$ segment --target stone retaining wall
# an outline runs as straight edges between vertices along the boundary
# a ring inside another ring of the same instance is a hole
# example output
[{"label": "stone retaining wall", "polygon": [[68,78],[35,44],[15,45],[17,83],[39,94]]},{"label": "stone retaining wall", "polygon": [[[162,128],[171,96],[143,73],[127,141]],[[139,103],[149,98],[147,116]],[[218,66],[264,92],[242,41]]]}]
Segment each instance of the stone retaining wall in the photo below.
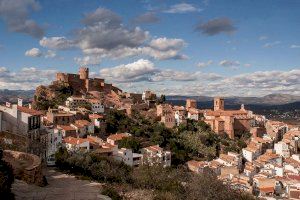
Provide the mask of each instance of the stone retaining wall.
[{"label": "stone retaining wall", "polygon": [[37,156],[35,155],[22,152],[8,150],[4,150],[3,155],[3,159],[7,162],[11,164],[13,168],[14,174],[17,178],[22,180],[28,183],[29,184],[35,184],[43,187],[44,183],[42,171],[42,166],[41,159]]}]

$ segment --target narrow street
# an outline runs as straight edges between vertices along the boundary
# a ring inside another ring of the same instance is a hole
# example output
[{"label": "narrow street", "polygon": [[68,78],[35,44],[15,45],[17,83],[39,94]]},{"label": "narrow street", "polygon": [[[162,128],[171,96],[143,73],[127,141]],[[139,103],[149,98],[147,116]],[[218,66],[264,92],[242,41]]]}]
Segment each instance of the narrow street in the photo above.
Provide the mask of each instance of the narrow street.
[{"label": "narrow street", "polygon": [[102,187],[100,183],[92,182],[85,180],[79,180],[73,176],[69,175],[56,171],[52,168],[47,168],[45,173],[48,183],[47,187],[41,187],[34,185],[30,185],[24,182],[16,179],[14,185],[13,183],[12,191],[15,195],[15,200],[26,200],[28,199],[33,200],[54,200],[52,199],[59,200],[110,200],[110,198],[106,196],[100,194],[101,189]]}]

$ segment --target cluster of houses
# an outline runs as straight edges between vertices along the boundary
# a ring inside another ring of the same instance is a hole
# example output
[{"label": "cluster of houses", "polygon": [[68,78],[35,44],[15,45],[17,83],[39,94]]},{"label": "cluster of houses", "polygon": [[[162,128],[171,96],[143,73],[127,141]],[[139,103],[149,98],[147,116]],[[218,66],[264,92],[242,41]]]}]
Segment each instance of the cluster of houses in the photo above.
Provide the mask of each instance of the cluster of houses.
[{"label": "cluster of houses", "polygon": [[[0,131],[8,132],[16,135],[21,134],[27,137],[29,142],[28,147],[28,152],[38,155],[50,164],[54,162],[55,153],[59,147],[64,146],[70,151],[93,151],[98,154],[111,156],[115,159],[121,161],[131,166],[135,166],[146,163],[150,165],[157,164],[161,164],[164,166],[171,166],[171,151],[165,151],[158,145],[146,147],[140,150],[142,154],[133,153],[131,149],[118,148],[118,141],[131,136],[129,133],[124,133],[112,134],[107,137],[106,141],[99,137],[95,136],[95,129],[100,136],[105,130],[105,113],[106,109],[100,100],[84,96],[80,97],[75,97],[71,96],[65,101],[65,105],[58,106],[58,109],[50,109],[45,113],[33,109],[29,106],[25,107],[21,99],[18,100],[18,104],[8,104],[0,106]],[[39,144],[34,146],[33,142]]]},{"label": "cluster of houses", "polygon": [[[195,173],[202,173],[206,171],[214,172],[222,180],[231,184],[235,188],[250,192],[259,197],[271,199],[276,198],[299,199],[300,195],[300,128],[295,126],[290,126],[282,122],[264,119],[264,116],[255,116],[254,119],[259,119],[253,124],[260,124],[260,126],[253,126],[249,129],[252,135],[248,143],[246,148],[243,148],[240,154],[229,152],[226,154],[220,154],[219,158],[209,161],[198,161],[192,160],[187,163],[188,168]],[[262,118],[265,121],[262,123]]]}]

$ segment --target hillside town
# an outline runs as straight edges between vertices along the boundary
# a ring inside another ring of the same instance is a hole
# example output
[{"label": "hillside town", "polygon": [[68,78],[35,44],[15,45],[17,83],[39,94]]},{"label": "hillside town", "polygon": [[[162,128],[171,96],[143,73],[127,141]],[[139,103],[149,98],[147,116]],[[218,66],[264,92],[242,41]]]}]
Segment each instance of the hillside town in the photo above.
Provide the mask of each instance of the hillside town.
[{"label": "hillside town", "polygon": [[187,98],[185,107],[166,103],[164,94],[160,97],[153,91],[147,90],[140,94],[125,92],[113,85],[106,83],[104,79],[89,77],[89,68],[82,67],[77,74],[57,73],[56,78],[51,87],[59,85],[72,88],[71,94],[66,96],[60,104],[39,109],[38,103],[40,96],[35,95],[35,101],[30,104],[25,105],[22,99],[18,99],[17,105],[10,102],[0,106],[0,120],[1,142],[7,145],[12,145],[15,141],[8,135],[19,136],[27,141],[25,148],[26,153],[34,154],[39,157],[44,165],[55,166],[55,156],[58,150],[63,147],[69,152],[92,152],[98,155],[108,157],[132,167],[147,165],[152,166],[159,165],[170,168],[173,164],[172,160],[174,152],[169,148],[145,141],[138,151],[120,146],[120,142],[134,136],[129,132],[107,132],[107,113],[111,110],[115,110],[129,117],[137,113],[147,118],[154,120],[168,129],[177,129],[191,122],[204,122],[215,135],[219,135],[234,140],[242,134],[250,134],[245,146],[240,152],[226,151],[221,150],[214,159],[193,159],[186,162],[185,166],[192,172],[198,174],[206,172],[213,172],[222,182],[230,184],[232,188],[241,190],[262,198],[269,198],[300,199],[300,127],[291,125],[278,121],[269,120],[264,116],[255,114],[243,105],[237,110],[229,110],[225,109],[226,98],[214,97],[213,108],[204,110],[198,109],[196,100]]}]

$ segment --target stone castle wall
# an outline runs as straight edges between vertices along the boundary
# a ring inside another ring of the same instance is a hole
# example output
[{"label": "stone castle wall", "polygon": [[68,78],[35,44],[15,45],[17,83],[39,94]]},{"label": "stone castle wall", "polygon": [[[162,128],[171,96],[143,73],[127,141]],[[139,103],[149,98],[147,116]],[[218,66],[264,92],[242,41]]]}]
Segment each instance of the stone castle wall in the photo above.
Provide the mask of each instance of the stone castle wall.
[{"label": "stone castle wall", "polygon": [[109,93],[112,90],[118,94],[121,90],[111,84],[109,84],[105,83],[104,79],[96,78],[89,78],[89,72],[88,68],[80,68],[78,74],[58,73],[56,75],[56,81],[54,82],[63,82],[68,83],[74,90],[75,88],[75,93],[86,92],[90,91],[107,92]]}]

